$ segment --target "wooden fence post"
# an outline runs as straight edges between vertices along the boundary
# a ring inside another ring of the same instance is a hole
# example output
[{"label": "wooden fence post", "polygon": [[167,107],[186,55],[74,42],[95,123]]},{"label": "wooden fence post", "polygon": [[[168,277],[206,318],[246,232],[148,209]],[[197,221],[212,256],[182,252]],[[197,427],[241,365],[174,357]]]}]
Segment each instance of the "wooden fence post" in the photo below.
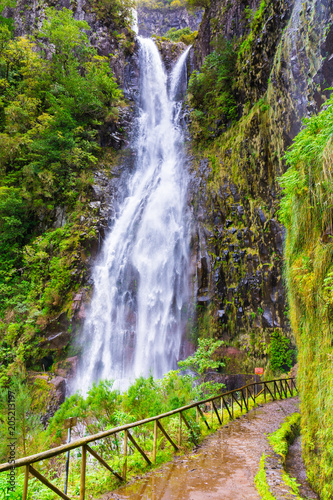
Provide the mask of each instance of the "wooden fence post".
[{"label": "wooden fence post", "polygon": [[124,481],[126,481],[127,471],[127,464],[128,440],[128,430],[126,429],[124,433],[124,447],[123,454],[124,458],[123,471],[122,475],[124,479]]},{"label": "wooden fence post", "polygon": [[87,454],[86,445],[83,445],[82,448],[81,468],[81,472],[80,491],[80,500],[85,500],[85,488],[86,468],[86,456]]},{"label": "wooden fence post", "polygon": [[28,485],[29,473],[29,465],[26,465],[25,468],[25,474],[23,490],[23,495],[22,500],[27,500]]},{"label": "wooden fence post", "polygon": [[182,441],[182,421],[181,412],[179,412],[179,421],[178,438],[178,444],[180,448]]},{"label": "wooden fence post", "polygon": [[153,462],[156,462],[157,446],[158,427],[157,421],[156,419],[154,422],[154,433],[153,450]]}]

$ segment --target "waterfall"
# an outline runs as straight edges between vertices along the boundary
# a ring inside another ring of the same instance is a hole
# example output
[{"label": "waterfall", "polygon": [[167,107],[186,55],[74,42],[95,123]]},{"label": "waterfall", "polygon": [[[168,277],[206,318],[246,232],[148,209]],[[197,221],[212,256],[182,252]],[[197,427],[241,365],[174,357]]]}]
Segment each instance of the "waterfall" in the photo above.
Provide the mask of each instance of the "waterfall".
[{"label": "waterfall", "polygon": [[117,218],[104,243],[101,254],[93,270],[94,292],[82,335],[83,356],[75,387],[85,392],[93,382],[102,379],[113,379],[118,387],[125,389],[133,379],[141,375],[147,376],[151,373],[157,378],[177,366],[186,319],[186,309],[189,298],[188,270],[189,266],[189,217],[186,206],[187,196],[187,174],[184,167],[183,134],[179,122],[179,103],[174,100],[179,90],[179,86],[186,70],[186,58],[188,51],[181,56],[172,73],[170,80],[170,97],[168,93],[168,80],[157,48],[152,40],[139,37],[140,88],[139,109],[135,138],[132,145],[136,160],[134,174],[128,179],[127,196],[123,201]]}]

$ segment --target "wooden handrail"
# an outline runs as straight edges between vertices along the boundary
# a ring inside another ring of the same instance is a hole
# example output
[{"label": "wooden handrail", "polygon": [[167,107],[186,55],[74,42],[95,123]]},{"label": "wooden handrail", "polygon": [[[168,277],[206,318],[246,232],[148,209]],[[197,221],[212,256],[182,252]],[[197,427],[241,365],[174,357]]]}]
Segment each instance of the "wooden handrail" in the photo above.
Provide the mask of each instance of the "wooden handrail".
[{"label": "wooden handrail", "polygon": [[[254,382],[228,392],[195,402],[159,415],[117,427],[88,436],[43,452],[16,460],[15,463],[8,463],[0,464],[0,473],[18,467],[26,466],[26,475],[23,496],[23,500],[27,499],[27,485],[29,472],[39,479],[47,486],[63,498],[69,498],[62,493],[50,483],[45,478],[35,471],[31,464],[53,457],[77,448],[82,447],[81,479],[80,500],[84,500],[85,496],[86,456],[86,451],[91,452],[94,456],[97,455],[87,444],[102,439],[123,431],[125,431],[124,459],[126,464],[127,452],[127,437],[131,440],[147,462],[151,463],[149,459],[137,443],[129,432],[130,429],[152,422],[156,422],[154,433],[154,441],[156,446],[157,427],[158,427],[176,449],[177,447],[169,437],[159,421],[164,418],[169,417],[173,415],[180,414],[180,426],[182,419],[189,428],[190,427],[182,412],[193,408],[197,408],[207,427],[210,428],[202,411],[200,406],[208,403],[212,403],[212,412],[214,410],[218,417],[219,423],[222,424],[222,420],[219,417],[214,401],[220,399],[221,401],[221,412],[224,405],[228,412],[231,419],[233,418],[233,400],[239,405],[242,412],[244,403],[245,408],[248,412],[248,405],[249,395],[253,400],[267,388],[273,399],[276,399],[266,385],[272,382],[276,388],[279,381],[282,389],[282,381],[286,382],[291,381],[289,388],[290,394],[292,385],[296,388],[295,378],[291,378],[275,379],[267,381]],[[126,480],[126,466],[124,466],[123,473],[123,477],[111,469],[105,461],[98,456],[98,460],[107,468],[121,480]],[[253,387],[254,393],[259,384],[264,388],[254,398],[249,389]],[[281,399],[283,393],[287,398],[288,390],[278,391]],[[230,401],[227,405],[225,398],[231,395]],[[238,401],[236,392],[240,394],[240,402]],[[156,459],[156,448],[153,454]],[[230,411],[228,404],[232,407]]]},{"label": "wooden handrail", "polygon": [[[63,453],[77,448],[89,443],[132,428],[171,416],[195,407],[199,405],[205,404],[220,398],[237,392],[241,392],[242,389],[257,385],[262,385],[264,382],[256,383],[252,383],[225,393],[199,401],[159,415],[114,428],[73,441],[70,443],[56,447],[50,450],[16,460],[14,464],[4,463],[6,464],[0,464],[0,473],[11,469],[14,467],[20,467],[53,457]],[[264,383],[276,382],[282,380],[295,380],[292,378],[287,379],[278,379],[267,381]]]}]

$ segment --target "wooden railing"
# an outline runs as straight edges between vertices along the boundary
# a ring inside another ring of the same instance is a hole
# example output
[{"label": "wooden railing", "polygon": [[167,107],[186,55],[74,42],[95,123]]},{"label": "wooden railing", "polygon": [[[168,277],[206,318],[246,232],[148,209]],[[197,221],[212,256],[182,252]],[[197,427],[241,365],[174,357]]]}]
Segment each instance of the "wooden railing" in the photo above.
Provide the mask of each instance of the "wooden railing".
[{"label": "wooden railing", "polygon": [[[158,430],[162,433],[177,452],[182,443],[182,422],[189,429],[192,439],[196,445],[195,433],[183,412],[196,408],[197,423],[200,417],[209,430],[210,426],[200,406],[210,404],[212,415],[215,414],[220,425],[223,425],[223,408],[225,408],[230,419],[234,419],[234,404],[242,410],[249,411],[249,401],[252,400],[254,404],[257,397],[263,393],[265,402],[269,394],[273,400],[284,397],[293,396],[293,389],[297,390],[295,378],[285,378],[248,384],[240,388],[184,406],[166,413],[88,436],[43,452],[16,460],[14,464],[8,463],[0,464],[0,473],[19,467],[25,467],[25,476],[22,500],[27,500],[29,474],[37,478],[46,486],[60,497],[66,500],[72,499],[60,490],[31,465],[35,463],[61,454],[77,448],[82,448],[80,487],[80,500],[85,500],[87,451],[96,459],[120,481],[126,481],[127,465],[128,441],[139,451],[149,466],[156,461]],[[118,473],[110,467],[108,463],[91,448],[88,444],[124,431],[123,451],[124,461],[122,473]],[[154,421],[153,442],[153,450],[150,458],[130,433],[131,429],[147,424]],[[161,423],[162,419],[179,413],[178,443],[176,444]]]}]

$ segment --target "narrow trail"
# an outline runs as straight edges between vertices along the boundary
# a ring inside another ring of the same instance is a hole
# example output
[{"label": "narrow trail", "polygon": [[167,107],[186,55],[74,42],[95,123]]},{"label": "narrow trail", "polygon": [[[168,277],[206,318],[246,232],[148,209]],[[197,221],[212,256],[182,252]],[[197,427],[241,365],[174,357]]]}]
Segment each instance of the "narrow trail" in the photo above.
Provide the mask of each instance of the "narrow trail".
[{"label": "narrow trail", "polygon": [[254,477],[258,471],[260,458],[265,451],[269,451],[268,443],[265,434],[274,432],[288,415],[298,411],[298,398],[291,398],[285,400],[272,402],[252,410],[234,421],[224,426],[214,434],[210,436],[193,452],[184,456],[177,457],[170,463],[166,464],[159,469],[148,473],[145,477],[104,496],[103,500],[209,500],[261,500],[254,485]]}]

